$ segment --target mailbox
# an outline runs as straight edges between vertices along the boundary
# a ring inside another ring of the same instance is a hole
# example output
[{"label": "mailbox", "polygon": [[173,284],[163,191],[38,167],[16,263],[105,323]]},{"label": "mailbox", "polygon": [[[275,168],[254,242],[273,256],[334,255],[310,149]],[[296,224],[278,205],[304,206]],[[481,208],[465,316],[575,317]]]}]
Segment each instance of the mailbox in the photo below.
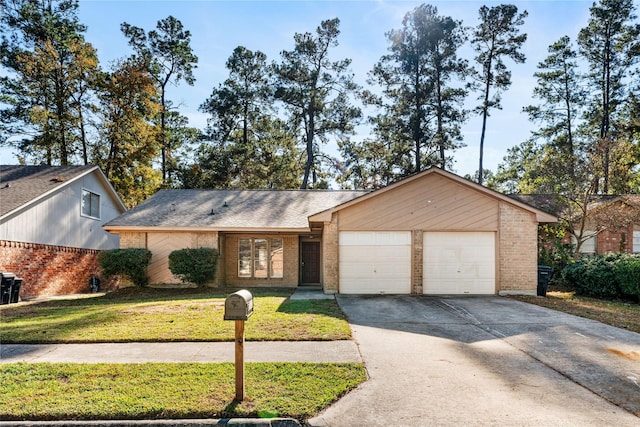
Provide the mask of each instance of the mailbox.
[{"label": "mailbox", "polygon": [[253,313],[253,296],[248,290],[240,290],[228,296],[225,301],[225,307],[224,320],[247,320]]}]

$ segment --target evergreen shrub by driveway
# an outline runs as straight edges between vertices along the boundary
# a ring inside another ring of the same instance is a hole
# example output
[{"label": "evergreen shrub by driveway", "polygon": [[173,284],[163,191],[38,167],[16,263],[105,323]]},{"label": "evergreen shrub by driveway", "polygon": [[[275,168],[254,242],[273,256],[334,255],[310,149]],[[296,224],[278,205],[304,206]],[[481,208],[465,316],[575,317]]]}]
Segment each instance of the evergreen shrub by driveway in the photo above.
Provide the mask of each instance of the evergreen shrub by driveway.
[{"label": "evergreen shrub by driveway", "polygon": [[625,254],[605,254],[583,258],[569,265],[562,271],[562,275],[569,285],[574,287],[577,295],[582,295],[606,300],[617,299],[625,299],[636,300],[640,299],[640,256]]}]

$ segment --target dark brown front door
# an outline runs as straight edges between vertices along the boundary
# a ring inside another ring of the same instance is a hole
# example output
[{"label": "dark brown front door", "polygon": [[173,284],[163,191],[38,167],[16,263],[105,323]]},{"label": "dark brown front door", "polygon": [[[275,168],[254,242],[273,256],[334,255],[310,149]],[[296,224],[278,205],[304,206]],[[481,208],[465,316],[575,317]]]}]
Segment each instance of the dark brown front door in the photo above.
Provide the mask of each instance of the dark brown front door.
[{"label": "dark brown front door", "polygon": [[320,283],[320,242],[301,242],[301,283],[304,284]]}]

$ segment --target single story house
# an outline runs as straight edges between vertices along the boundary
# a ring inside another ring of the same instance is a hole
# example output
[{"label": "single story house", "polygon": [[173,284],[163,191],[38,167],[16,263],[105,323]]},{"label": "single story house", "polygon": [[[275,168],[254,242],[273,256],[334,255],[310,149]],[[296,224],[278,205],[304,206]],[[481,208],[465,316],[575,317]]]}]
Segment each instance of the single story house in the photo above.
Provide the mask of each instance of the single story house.
[{"label": "single story house", "polygon": [[369,192],[356,191],[186,190],[163,190],[104,226],[111,233],[119,234],[121,248],[147,248],[154,254],[148,272],[152,283],[180,283],[168,270],[168,256],[171,251],[183,248],[210,247],[219,249],[220,257],[214,286],[244,287],[321,285],[326,293],[361,294],[466,294],[535,293],[537,285],[537,229],[539,223],[557,221],[552,215],[438,168],[432,168],[378,190]]},{"label": "single story house", "polygon": [[[562,243],[577,245],[578,235],[581,239],[581,243],[578,248],[578,253],[582,255],[589,255],[611,253],[640,253],[640,195],[631,194],[615,195],[592,195],[587,201],[569,202],[558,195],[548,194],[518,194],[511,197],[555,215],[564,219],[564,223],[571,222],[572,226]],[[540,236],[544,242],[546,236]],[[548,242],[549,246],[553,246],[553,242]]]},{"label": "single story house", "polygon": [[119,237],[105,231],[102,226],[127,210],[99,166],[42,166],[0,165],[0,271],[11,272],[24,279],[20,295],[25,298],[47,295],[78,293],[89,290],[89,276],[99,274],[97,255],[100,250],[119,248]]}]

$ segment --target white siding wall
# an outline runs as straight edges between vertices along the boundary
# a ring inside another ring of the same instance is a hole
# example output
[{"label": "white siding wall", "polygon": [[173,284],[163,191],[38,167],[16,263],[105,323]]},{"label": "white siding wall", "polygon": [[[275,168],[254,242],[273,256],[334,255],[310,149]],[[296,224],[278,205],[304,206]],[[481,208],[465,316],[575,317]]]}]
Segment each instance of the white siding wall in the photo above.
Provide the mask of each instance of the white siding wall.
[{"label": "white siding wall", "polygon": [[[14,241],[94,249],[108,249],[119,248],[119,236],[110,234],[102,229],[102,225],[106,223],[120,214],[119,208],[109,195],[109,191],[96,175],[97,171],[86,176],[63,187],[57,192],[9,218],[0,225],[0,239]],[[100,195],[101,213],[100,220],[81,216],[81,196],[83,188]]]}]

